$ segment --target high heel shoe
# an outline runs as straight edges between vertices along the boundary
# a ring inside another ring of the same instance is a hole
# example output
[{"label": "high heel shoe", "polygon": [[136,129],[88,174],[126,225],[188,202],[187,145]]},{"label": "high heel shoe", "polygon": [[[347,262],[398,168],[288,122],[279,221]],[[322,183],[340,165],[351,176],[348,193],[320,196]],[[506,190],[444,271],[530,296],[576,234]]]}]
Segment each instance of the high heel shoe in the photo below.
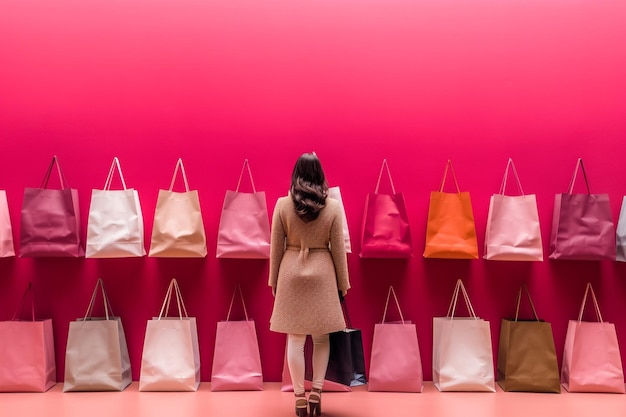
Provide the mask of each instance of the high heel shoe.
[{"label": "high heel shoe", "polygon": [[312,388],[309,397],[309,403],[310,413],[311,417],[315,415],[320,416],[321,414],[321,398],[322,390],[317,388]]},{"label": "high heel shoe", "polygon": [[304,393],[303,394],[297,395],[296,394],[295,410],[296,416],[301,417],[307,417],[307,411],[308,403]]}]

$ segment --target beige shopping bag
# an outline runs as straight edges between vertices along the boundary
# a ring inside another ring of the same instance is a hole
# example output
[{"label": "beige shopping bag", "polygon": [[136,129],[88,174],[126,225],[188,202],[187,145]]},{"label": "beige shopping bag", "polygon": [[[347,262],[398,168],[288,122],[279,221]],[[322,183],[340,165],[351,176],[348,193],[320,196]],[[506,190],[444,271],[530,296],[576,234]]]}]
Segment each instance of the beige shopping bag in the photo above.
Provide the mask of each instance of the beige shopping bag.
[{"label": "beige shopping bag", "polygon": [[[83,318],[70,322],[67,343],[65,361],[65,373],[63,391],[123,391],[132,381],[131,368],[124,330],[120,318],[114,316],[104,286],[102,279],[98,279],[86,313]],[[92,313],[99,288],[101,292],[104,306],[105,317],[93,317]]]},{"label": "beige shopping bag", "polygon": [[[200,362],[197,329],[195,318],[188,316],[177,281],[173,278],[170,284],[158,318],[148,321],[144,341],[139,384],[139,391],[196,391],[200,383]],[[167,317],[171,298],[175,294],[178,310],[178,317]]]},{"label": "beige shopping bag", "polygon": [[[488,322],[477,317],[461,280],[458,280],[452,300],[446,317],[433,317],[433,382],[439,391],[484,391],[495,392],[494,373],[490,326]],[[471,317],[455,317],[455,313],[459,292],[461,290]]]},{"label": "beige shopping bag", "polygon": [[[205,257],[207,253],[206,238],[199,198],[197,189],[190,191],[182,159],[179,158],[168,190],[159,190],[154,219],[149,256],[154,257]],[[172,191],[179,168],[185,184],[185,192],[176,192]]]},{"label": "beige shopping bag", "polygon": [[[139,257],[146,255],[144,243],[144,228],[142,212],[137,190],[126,187],[118,158],[114,158],[103,190],[92,190],[92,194],[88,220],[86,258],[106,258]],[[111,190],[111,183],[116,167],[124,190]]]}]

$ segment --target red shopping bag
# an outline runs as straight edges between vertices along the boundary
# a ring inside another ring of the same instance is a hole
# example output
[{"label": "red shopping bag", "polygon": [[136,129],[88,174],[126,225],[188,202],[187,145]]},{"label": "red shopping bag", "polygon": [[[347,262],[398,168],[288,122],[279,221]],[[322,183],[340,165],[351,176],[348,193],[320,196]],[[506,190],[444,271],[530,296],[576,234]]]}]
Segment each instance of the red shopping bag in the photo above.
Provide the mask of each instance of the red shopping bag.
[{"label": "red shopping bag", "polygon": [[[40,188],[25,188],[21,217],[20,242],[20,257],[78,257],[85,255],[80,236],[80,216],[77,190],[69,188],[56,157],[54,155]],[[61,189],[48,189],[47,185],[54,165],[56,165],[61,184]]]},{"label": "red shopping bag", "polygon": [[35,320],[35,312],[34,301],[31,297],[31,319],[23,322],[19,318],[29,292],[32,298],[32,288],[29,284],[22,300],[21,305],[14,315],[12,321],[0,321],[0,392],[45,392],[56,384],[56,372],[52,320]]},{"label": "red shopping bag", "polygon": [[[217,322],[217,328],[211,378],[211,391],[244,390],[263,390],[263,377],[257,335],[254,321],[249,319],[240,286],[238,286],[232,297],[226,321]],[[240,294],[245,316],[245,321],[231,321],[230,317],[234,300],[237,290]]]},{"label": "red shopping bag", "polygon": [[[413,256],[413,250],[407,211],[404,196],[400,193],[396,193],[386,159],[384,158],[375,191],[367,195],[365,205],[361,234],[361,245],[360,258],[408,258]],[[393,194],[379,194],[380,179],[386,167],[392,189]]]},{"label": "red shopping bag", "polygon": [[[246,158],[240,175],[236,190],[226,192],[219,225],[216,254],[216,258],[240,258],[251,259],[255,258],[268,259],[270,252],[270,228],[265,193],[256,191],[249,164]],[[242,176],[247,167],[253,189],[252,193],[239,192]]]},{"label": "red shopping bag", "polygon": [[[549,259],[592,260],[616,260],[616,231],[613,222],[608,194],[591,194],[589,185],[582,158],[579,158],[567,193],[556,194],[550,245],[551,253]],[[572,194],[579,166],[582,170],[588,194]]]},{"label": "red shopping bag", "polygon": [[[423,388],[423,378],[420,352],[415,324],[405,322],[394,289],[390,286],[387,298],[382,322],[375,325],[371,356],[368,386],[368,391],[415,392],[421,392]],[[390,297],[392,293],[402,321],[398,323],[386,323],[385,319]]]},{"label": "red shopping bag", "polygon": [[[495,194],[491,197],[486,229],[485,242],[485,253],[484,258],[490,260],[515,261],[543,261],[543,251],[536,196],[532,194],[524,194],[513,160],[509,158],[503,179],[499,194]],[[512,169],[521,195],[517,196],[504,195],[510,167]]]},{"label": "red shopping bag", "polygon": [[[595,294],[590,284],[588,282],[579,313],[578,320],[569,320],[565,342],[561,375],[561,382],[564,388],[571,392],[594,392],[625,393],[624,376],[619,345],[614,323],[603,321]],[[598,322],[587,322],[582,320],[585,304],[589,293],[591,294]]]}]

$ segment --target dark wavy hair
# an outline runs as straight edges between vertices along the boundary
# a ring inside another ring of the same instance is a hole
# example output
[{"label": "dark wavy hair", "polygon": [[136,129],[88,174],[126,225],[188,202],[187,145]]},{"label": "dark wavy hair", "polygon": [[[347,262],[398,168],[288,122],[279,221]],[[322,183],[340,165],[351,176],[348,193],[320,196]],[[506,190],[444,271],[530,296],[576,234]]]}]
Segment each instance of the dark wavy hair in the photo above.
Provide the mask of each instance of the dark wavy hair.
[{"label": "dark wavy hair", "polygon": [[319,213],[325,206],[328,191],[328,187],[320,161],[316,155],[312,153],[304,153],[299,158],[294,166],[290,191],[291,197],[294,203],[296,212],[300,218],[307,222],[314,220],[318,217]]}]

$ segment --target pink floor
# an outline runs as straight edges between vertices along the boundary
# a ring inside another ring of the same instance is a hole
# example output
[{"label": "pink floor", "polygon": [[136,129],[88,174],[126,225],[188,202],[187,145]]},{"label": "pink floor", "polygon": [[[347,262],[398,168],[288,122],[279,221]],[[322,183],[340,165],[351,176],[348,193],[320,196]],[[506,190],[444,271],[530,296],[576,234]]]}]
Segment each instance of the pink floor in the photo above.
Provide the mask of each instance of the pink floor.
[{"label": "pink floor", "polygon": [[[279,383],[265,383],[265,391],[251,392],[210,392],[210,383],[202,383],[197,393],[170,392],[164,393],[138,392],[138,385],[135,381],[124,392],[62,393],[62,384],[58,384],[45,394],[5,393],[0,394],[0,417],[166,417],[256,416],[271,417],[294,417],[292,393],[281,393]],[[428,382],[422,394],[368,392],[366,387],[360,387],[349,393],[323,393],[323,415],[329,417],[384,417],[388,416],[435,417],[543,417],[589,417],[626,417],[626,395],[568,393],[564,391],[560,394],[506,393],[499,390],[495,393],[440,393]]]}]

